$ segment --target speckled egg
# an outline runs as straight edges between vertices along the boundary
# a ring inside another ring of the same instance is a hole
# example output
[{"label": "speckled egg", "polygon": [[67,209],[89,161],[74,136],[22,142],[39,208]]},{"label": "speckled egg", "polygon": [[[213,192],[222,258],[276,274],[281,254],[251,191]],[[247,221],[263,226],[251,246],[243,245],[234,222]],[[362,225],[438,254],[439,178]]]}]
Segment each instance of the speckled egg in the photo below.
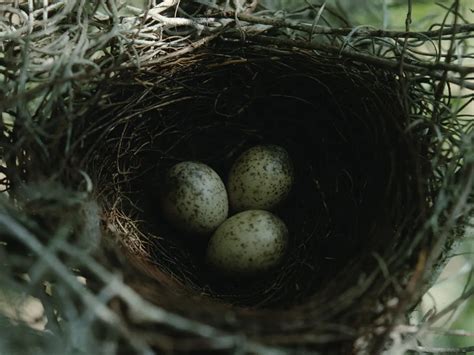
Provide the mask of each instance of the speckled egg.
[{"label": "speckled egg", "polygon": [[284,148],[274,145],[264,145],[251,148],[240,155],[232,167],[228,179],[228,190],[230,205],[233,210],[240,211],[251,209],[255,209],[272,210],[284,200],[288,195],[294,181],[294,170],[288,153]]},{"label": "speckled egg", "polygon": [[188,233],[201,234],[207,234],[211,233],[227,218],[228,212],[228,198],[224,183],[216,172],[207,165],[197,162],[186,161],[177,164],[170,168],[164,179],[161,197],[161,204],[162,210],[166,218],[170,222],[178,229]]},{"label": "speckled egg", "polygon": [[270,269],[280,263],[286,251],[288,240],[288,232],[287,228],[282,220],[270,212],[261,210],[250,210],[236,214],[219,226],[210,239],[207,251],[207,259],[209,264],[224,273],[235,274],[253,275]]}]

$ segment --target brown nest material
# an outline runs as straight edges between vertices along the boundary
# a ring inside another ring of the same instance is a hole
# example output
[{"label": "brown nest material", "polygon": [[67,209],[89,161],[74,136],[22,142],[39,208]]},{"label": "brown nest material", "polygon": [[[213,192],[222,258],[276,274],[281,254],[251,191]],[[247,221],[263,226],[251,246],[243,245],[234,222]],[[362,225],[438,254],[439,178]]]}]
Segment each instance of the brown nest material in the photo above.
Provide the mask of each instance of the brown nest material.
[{"label": "brown nest material", "polygon": [[[310,4],[291,13],[267,10],[260,1],[146,1],[142,9],[123,6],[123,1],[50,0],[0,3],[0,190],[7,192],[0,199],[0,289],[37,298],[43,306],[47,324],[44,332],[27,331],[0,316],[0,353],[154,353],[223,352],[273,355],[304,352],[378,354],[385,348],[393,352],[420,348],[418,342],[434,322],[474,293],[470,287],[451,306],[412,325],[406,318],[428,286],[473,209],[474,159],[474,117],[467,109],[474,99],[473,66],[466,66],[474,28],[462,15],[460,1],[454,1],[441,22],[420,33],[411,28],[411,1],[408,6],[404,31],[354,26],[330,6]],[[224,179],[239,153],[256,144],[277,144],[287,149],[295,166],[296,182],[289,200],[276,211],[290,230],[290,247],[282,265],[261,278],[216,277],[203,260],[206,243],[178,233],[163,218],[157,202],[163,174],[174,162],[196,160],[211,165]]]},{"label": "brown nest material", "polygon": [[[396,301],[419,260],[416,232],[425,221],[425,213],[432,199],[430,184],[433,178],[426,130],[408,130],[408,108],[402,98],[396,74],[373,66],[304,51],[284,51],[252,45],[242,46],[231,41],[219,41],[209,47],[181,57],[171,64],[123,72],[104,85],[97,107],[85,114],[87,121],[83,143],[88,148],[81,153],[82,164],[95,183],[98,199],[104,210],[107,239],[120,245],[119,259],[123,270],[128,270],[125,281],[151,302],[184,316],[226,330],[237,331],[264,343],[284,345],[337,343],[347,350],[355,339],[369,334],[374,322],[387,323],[387,307],[396,307]],[[246,148],[261,143],[278,144],[288,149],[295,165],[296,183],[289,200],[276,212],[287,224],[290,234],[290,249],[281,266],[265,276],[252,279],[217,277],[204,263],[206,243],[175,231],[163,218],[157,202],[161,175],[171,164],[186,160],[201,161],[213,167],[224,180],[232,162]]]}]

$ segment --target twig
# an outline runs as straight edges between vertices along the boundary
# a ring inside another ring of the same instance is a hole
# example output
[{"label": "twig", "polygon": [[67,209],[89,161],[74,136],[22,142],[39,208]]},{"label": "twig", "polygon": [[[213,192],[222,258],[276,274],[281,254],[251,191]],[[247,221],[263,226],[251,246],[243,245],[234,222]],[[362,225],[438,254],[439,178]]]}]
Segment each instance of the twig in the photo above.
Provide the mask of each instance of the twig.
[{"label": "twig", "polygon": [[[254,42],[262,44],[269,44],[289,48],[297,48],[324,51],[338,56],[342,56],[356,60],[363,63],[372,64],[384,68],[394,70],[398,70],[400,64],[398,60],[393,60],[382,58],[368,54],[345,49],[341,50],[339,47],[324,44],[298,40],[257,35],[246,35],[245,40],[249,42]],[[442,63],[433,64],[420,62],[416,63],[404,64],[404,69],[415,73],[428,74],[430,70],[434,70],[436,68],[454,71],[463,75],[474,72],[474,67],[466,67],[450,65],[447,66]],[[458,85],[462,84],[465,88],[474,89],[474,82],[466,82],[458,78],[448,77],[447,81]],[[229,34],[227,36],[237,39],[241,39],[241,35]],[[430,73],[437,78],[441,80],[442,74]]]},{"label": "twig", "polygon": [[151,10],[155,11],[154,12],[154,13],[159,14],[177,5],[179,5],[178,4],[180,0],[164,0]]},{"label": "twig", "polygon": [[[474,337],[474,332],[461,329],[448,329],[436,327],[429,327],[425,328],[426,332],[439,334],[444,335],[458,336],[465,337]],[[412,325],[398,325],[395,329],[396,332],[408,334],[414,334],[420,332],[420,326]]]},{"label": "twig", "polygon": [[464,347],[447,348],[435,347],[417,346],[417,347],[406,350],[411,350],[434,354],[440,354],[438,353],[444,354],[448,353],[461,354],[469,353],[474,351],[474,346]]},{"label": "twig", "polygon": [[474,24],[466,24],[453,26],[437,30],[423,31],[418,32],[412,31],[392,31],[379,29],[361,28],[354,32],[354,28],[335,28],[324,26],[301,23],[297,23],[283,19],[279,19],[264,17],[242,13],[236,14],[231,12],[227,12],[213,15],[217,18],[235,18],[236,15],[239,20],[250,23],[266,25],[278,28],[289,28],[311,34],[338,35],[346,36],[350,34],[354,37],[364,36],[365,37],[403,38],[413,38],[425,40],[428,38],[437,38],[440,36],[450,35],[460,33],[466,33],[474,31]]}]

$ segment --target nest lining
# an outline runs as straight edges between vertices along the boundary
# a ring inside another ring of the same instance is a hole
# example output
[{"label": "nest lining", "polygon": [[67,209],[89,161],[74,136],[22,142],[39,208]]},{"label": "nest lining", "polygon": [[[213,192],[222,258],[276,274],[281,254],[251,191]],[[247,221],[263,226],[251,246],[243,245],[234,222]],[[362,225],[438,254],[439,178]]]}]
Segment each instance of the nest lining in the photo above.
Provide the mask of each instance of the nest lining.
[{"label": "nest lining", "polygon": [[[259,47],[238,48],[229,43],[192,54],[171,67],[124,73],[115,78],[99,110],[90,113],[91,131],[107,122],[108,128],[92,138],[96,142],[85,155],[89,172],[94,177],[101,201],[107,212],[107,222],[119,236],[127,262],[155,280],[138,286],[143,294],[154,295],[154,302],[170,302],[169,308],[186,309],[191,296],[205,299],[211,309],[220,305],[256,310],[261,309],[291,310],[296,307],[326,308],[380,266],[377,262],[390,258],[401,243],[412,235],[420,221],[419,210],[429,199],[425,190],[420,190],[419,181],[425,181],[426,156],[422,156],[419,143],[404,132],[408,123],[397,93],[397,79],[392,73],[334,58],[321,58],[305,52],[279,52],[278,56]],[[286,223],[290,232],[290,247],[283,264],[267,275],[252,279],[234,279],[219,277],[204,264],[206,241],[182,235],[161,218],[157,202],[161,175],[172,164],[185,160],[201,161],[213,167],[225,181],[230,165],[243,150],[255,144],[279,144],[289,151],[296,169],[296,183],[289,200],[276,212]]]}]

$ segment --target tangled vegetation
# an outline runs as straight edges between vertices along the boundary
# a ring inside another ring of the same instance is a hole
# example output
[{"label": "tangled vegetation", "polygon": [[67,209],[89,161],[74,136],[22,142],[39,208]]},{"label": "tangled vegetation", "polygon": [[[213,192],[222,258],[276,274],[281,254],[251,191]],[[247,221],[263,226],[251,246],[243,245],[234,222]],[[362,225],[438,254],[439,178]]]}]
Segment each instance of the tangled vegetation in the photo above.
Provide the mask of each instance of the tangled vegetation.
[{"label": "tangled vegetation", "polygon": [[[447,7],[443,22],[421,31],[412,31],[410,0],[404,31],[355,26],[335,6],[309,4],[285,12],[267,8],[268,1],[151,1],[140,8],[117,0],[89,2],[83,0],[31,1],[0,3],[0,143],[2,195],[0,202],[0,290],[8,308],[2,307],[0,353],[143,353],[221,350],[227,352],[282,354],[303,350],[327,353],[398,353],[427,350],[416,342],[433,330],[432,323],[473,295],[474,288],[467,288],[455,303],[412,326],[407,318],[446,261],[450,248],[461,238],[473,212],[474,147],[472,39],[474,27],[462,14],[460,0]],[[155,215],[153,200],[157,177],[168,164],[190,158],[208,162],[221,169],[248,144],[282,141],[293,156],[301,181],[287,209],[281,211],[295,235],[285,264],[265,279],[244,284],[213,279],[196,255],[197,246],[188,246]],[[22,309],[29,300],[41,304],[40,327],[22,320]]]}]

